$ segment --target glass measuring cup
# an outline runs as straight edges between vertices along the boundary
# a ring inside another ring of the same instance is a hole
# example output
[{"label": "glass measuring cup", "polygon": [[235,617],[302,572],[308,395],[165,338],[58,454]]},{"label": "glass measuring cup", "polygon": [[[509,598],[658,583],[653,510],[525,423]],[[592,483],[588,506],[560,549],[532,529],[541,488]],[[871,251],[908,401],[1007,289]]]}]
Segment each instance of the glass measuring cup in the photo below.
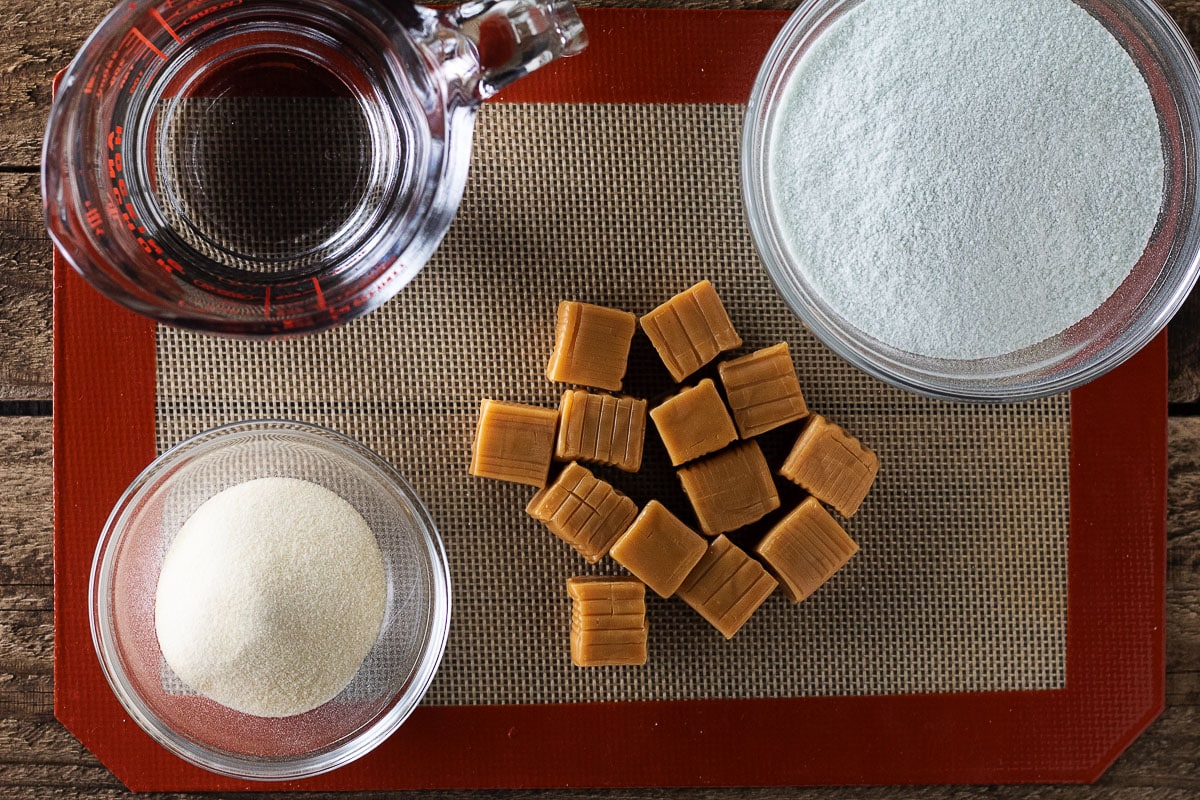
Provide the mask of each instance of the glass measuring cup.
[{"label": "glass measuring cup", "polygon": [[237,336],[276,336],[324,329],[365,314],[393,296],[415,276],[441,241],[461,198],[468,168],[474,115],[480,103],[509,83],[560,56],[574,55],[586,47],[586,34],[570,0],[478,0],[440,12],[398,0],[134,0],[115,7],[88,40],[60,79],[44,140],[42,187],[47,223],[52,239],[71,265],[98,290],[138,313],[178,326]]}]

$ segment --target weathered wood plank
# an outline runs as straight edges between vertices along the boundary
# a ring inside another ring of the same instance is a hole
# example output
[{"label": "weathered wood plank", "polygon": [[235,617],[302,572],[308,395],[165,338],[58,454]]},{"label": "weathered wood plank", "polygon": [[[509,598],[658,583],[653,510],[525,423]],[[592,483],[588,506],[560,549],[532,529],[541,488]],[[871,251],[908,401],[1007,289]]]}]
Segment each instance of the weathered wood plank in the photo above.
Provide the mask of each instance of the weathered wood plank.
[{"label": "weathered wood plank", "polygon": [[[54,506],[50,481],[50,420],[36,417],[9,417],[0,422],[0,516],[0,585],[4,585],[5,593],[0,596],[0,610],[49,609],[49,605],[32,607],[22,595],[22,588],[45,587],[53,581],[52,545],[53,515]],[[9,587],[15,592],[10,600]]]},{"label": "weathered wood plank", "polygon": [[[1197,568],[1200,563],[1200,418],[1177,418],[1169,420],[1168,435],[1169,446],[1168,465],[1167,634],[1168,704],[1200,705],[1200,572]],[[1192,753],[1200,758],[1200,746]]]},{"label": "weathered wood plank", "polygon": [[[1168,705],[1187,705],[1200,706],[1200,670],[1195,662],[1186,663],[1181,667],[1173,667],[1169,658],[1166,691]],[[1177,616],[1168,614],[1168,626],[1175,622]]]},{"label": "weathered wood plank", "polygon": [[47,3],[36,0],[15,0],[0,10],[0,30],[5,31],[0,42],[0,167],[33,167],[39,163],[41,140],[50,103],[50,83],[55,72],[64,67],[112,3],[107,0],[53,0]]},{"label": "weathered wood plank", "polygon": [[[114,4],[111,0],[54,0],[48,3],[37,0],[11,0],[0,11],[0,81],[0,167],[36,167],[40,162],[41,139],[50,106],[50,83],[55,73],[67,65],[90,32]],[[798,0],[655,0],[639,2],[624,0],[595,0],[578,4],[582,6],[635,6],[677,8],[792,8]]]},{"label": "weathered wood plank", "polygon": [[[52,395],[52,278],[50,261],[51,245],[43,225],[37,176],[33,174],[0,174],[0,347],[0,400],[50,400]],[[1168,396],[1171,403],[1192,403],[1200,401],[1200,297],[1200,293],[1190,298],[1169,328],[1169,363]]]},{"label": "weathered wood plank", "polygon": [[1172,403],[1200,403],[1200,292],[1194,291],[1168,326],[1168,400]]},{"label": "weathered wood plank", "polygon": [[49,418],[6,418],[0,421],[0,508],[0,718],[9,717],[32,722],[49,723],[52,719],[52,668],[53,646],[52,582],[52,522],[50,426]]},{"label": "weathered wood plank", "polygon": [[[50,576],[43,571],[51,535],[49,502],[51,422],[48,418],[7,418],[0,421],[0,534],[11,548],[0,556],[0,564],[31,564],[38,580],[14,584],[0,575],[0,794],[15,798],[109,798],[127,796],[113,777],[50,716],[52,637]],[[554,797],[623,799],[641,797],[723,800],[788,797],[800,800],[859,798],[866,800],[903,797],[921,800],[1016,800],[1022,798],[1129,800],[1181,800],[1200,796],[1200,578],[1195,567],[1200,559],[1200,482],[1200,419],[1173,419],[1170,425],[1168,623],[1168,710],[1115,764],[1096,787],[940,787],[840,789],[554,792]],[[521,800],[548,795],[534,792],[471,793],[441,792],[431,795],[448,800],[487,797]],[[348,795],[302,795],[308,800]]]},{"label": "weathered wood plank", "polygon": [[[38,175],[0,173],[0,400],[48,400],[51,396],[52,342],[51,319],[52,300],[51,245],[42,220]],[[0,98],[5,96],[0,83]],[[5,112],[0,102],[0,117]]]},{"label": "weathered wood plank", "polygon": [[[0,157],[0,167],[36,169],[39,164],[42,132],[49,106],[49,82],[55,72],[63,67],[110,6],[108,0],[57,0],[48,4],[31,0],[15,0],[0,10],[0,65]],[[0,215],[0,400],[48,400],[50,396],[50,296],[48,244],[42,232],[36,178],[6,174],[0,176],[4,199]],[[1172,403],[1200,402],[1200,297],[1191,298],[1171,325],[1169,397]],[[598,0],[579,4],[602,7],[632,5],[671,8],[794,8],[798,0]],[[1166,0],[1165,5],[1195,46],[1200,46],[1200,3],[1195,0]]]},{"label": "weathered wood plank", "polygon": [[[128,796],[112,776],[50,716],[52,631],[51,606],[49,419],[0,419],[0,795],[16,798],[104,798]],[[1104,800],[1182,800],[1200,795],[1200,711],[1200,490],[1200,421],[1172,420],[1168,597],[1168,710],[1095,787],[963,787],[702,791],[554,792],[555,797],[774,798],[980,798],[1096,798]],[[41,400],[50,398],[50,301],[49,246],[42,229],[36,175],[0,174],[5,206],[0,211],[0,399]],[[111,3],[107,0],[42,1],[12,0],[0,16],[0,167],[37,168],[52,73],[62,67]],[[1171,398],[1174,403],[1200,401],[1200,297],[1193,297],[1171,327]],[[1200,46],[1200,1],[1168,0],[1164,3],[1196,46]],[[743,3],[656,0],[634,4],[665,7],[793,7],[793,0]],[[505,792],[494,796],[522,800],[547,793]],[[439,798],[479,798],[477,793],[438,792]],[[581,5],[627,5],[626,0],[605,0]],[[301,795],[308,800],[329,800],[347,795]]]},{"label": "weathered wood plank", "polygon": [[[1169,401],[1175,403],[1192,403],[1200,401],[1200,293],[1193,292],[1169,326]],[[1170,13],[1195,49],[1200,49],[1200,3],[1195,0],[1160,0],[1160,4]]]},{"label": "weathered wood plank", "polygon": [[[10,586],[47,586],[52,580],[52,489],[50,481],[51,457],[50,418],[4,418],[0,426],[0,510],[0,582],[6,589]],[[6,593],[0,605],[2,611],[31,608],[23,599],[11,605]],[[33,607],[49,609],[49,605]]]}]

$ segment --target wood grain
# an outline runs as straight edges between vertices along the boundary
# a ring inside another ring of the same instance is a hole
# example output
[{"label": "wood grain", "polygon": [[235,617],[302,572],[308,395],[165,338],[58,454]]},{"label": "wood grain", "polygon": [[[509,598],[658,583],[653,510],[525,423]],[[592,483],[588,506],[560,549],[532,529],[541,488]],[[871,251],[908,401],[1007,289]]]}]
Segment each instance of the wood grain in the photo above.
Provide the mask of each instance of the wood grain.
[{"label": "wood grain", "polygon": [[0,13],[0,70],[0,167],[36,167],[39,163],[42,134],[50,105],[50,82],[54,74],[66,65],[92,29],[112,4],[109,0],[12,0]]},{"label": "wood grain", "polygon": [[[51,378],[49,243],[43,231],[36,178],[20,174],[0,174],[4,189],[0,217],[0,400],[50,400]],[[56,0],[50,4],[29,0],[12,0],[0,13],[0,108],[0,169],[36,171],[39,165],[41,138],[49,105],[49,81],[65,65],[109,7],[107,0]],[[1190,298],[1170,326],[1169,400],[1173,403],[1200,403],[1200,293]],[[797,0],[601,0],[579,4],[598,7],[633,6],[673,8],[732,8],[785,9],[797,6]],[[1200,45],[1200,0],[1167,0],[1163,3],[1195,47]]]},{"label": "wood grain", "polygon": [[[21,800],[37,798],[112,798],[129,796],[111,774],[52,718],[53,607],[52,598],[50,418],[0,417],[0,796]],[[430,795],[450,799],[558,797],[623,799],[636,797],[729,799],[736,798],[917,798],[967,800],[1038,798],[1121,800],[1193,800],[1200,792],[1200,419],[1176,418],[1170,422],[1170,459],[1167,614],[1167,711],[1119,760],[1095,787],[871,787],[860,789],[592,791],[471,793],[442,791]],[[51,282],[48,241],[42,224],[37,172],[52,75],[68,61],[113,0],[10,0],[0,12],[0,235],[0,401],[51,399]],[[1200,403],[1200,296],[1192,296],[1170,327],[1170,400],[1176,403]],[[715,8],[792,8],[797,0],[746,2],[714,0],[603,0],[580,5]],[[1200,0],[1165,0],[1164,4],[1195,47],[1200,45]],[[293,795],[322,800],[347,795]]]},{"label": "wood grain", "polygon": [[[53,719],[51,663],[53,639],[51,557],[51,419],[12,417],[0,419],[0,535],[4,549],[0,561],[0,796],[23,800],[37,798],[113,798],[127,795],[116,780]],[[840,789],[680,790],[598,792],[437,792],[433,796],[447,798],[501,797],[516,800],[537,797],[628,799],[642,797],[726,800],[788,797],[800,800],[861,798],[867,800],[902,797],[935,800],[1015,800],[1025,798],[1128,800],[1181,800],[1200,796],[1200,573],[1200,418],[1177,418],[1170,421],[1167,623],[1168,709],[1094,787],[940,787]],[[353,797],[357,795],[295,795],[307,798]]]},{"label": "wood grain", "polygon": [[[66,66],[89,34],[113,5],[109,0],[12,0],[0,10],[0,107],[0,168],[35,168],[39,165],[41,140],[50,105],[50,83],[55,73]],[[633,6],[679,8],[793,8],[797,0],[644,0],[635,3],[619,0],[600,0],[578,3],[582,6],[605,7]]]},{"label": "wood grain", "polygon": [[31,173],[0,173],[0,400],[49,400],[51,395],[52,341],[51,318],[52,273],[50,263],[51,246],[42,218],[38,175]]}]

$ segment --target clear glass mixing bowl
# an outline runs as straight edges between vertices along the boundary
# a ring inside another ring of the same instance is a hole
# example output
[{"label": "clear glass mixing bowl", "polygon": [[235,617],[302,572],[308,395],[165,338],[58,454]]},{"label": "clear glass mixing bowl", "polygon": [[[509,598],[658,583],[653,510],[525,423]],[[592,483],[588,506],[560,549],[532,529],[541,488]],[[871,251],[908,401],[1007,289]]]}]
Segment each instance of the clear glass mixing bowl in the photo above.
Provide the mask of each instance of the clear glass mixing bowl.
[{"label": "clear glass mixing bowl", "polygon": [[[153,739],[181,758],[213,772],[244,779],[281,780],[308,777],[340,767],[369,752],[396,730],[416,707],[434,677],[445,646],[450,614],[450,582],[443,546],[431,518],[410,486],[389,464],[359,444],[333,431],[298,422],[258,421],[232,424],[200,434],[161,455],[133,482],[113,510],[100,538],[90,575],[89,610],[94,645],[107,680],[126,711]],[[170,541],[199,505],[229,486],[265,476],[293,477],[322,485],[344,498],[362,515],[377,538],[384,561],[388,590],[384,620],[375,644],[349,685],[334,699],[307,713],[281,718],[256,717],[235,711],[188,690],[170,671],[161,655],[154,627],[155,597],[160,567]]]},{"label": "clear glass mixing bowl", "polygon": [[837,313],[815,288],[784,243],[767,187],[770,135],[790,76],[814,42],[840,17],[862,3],[888,0],[810,0],[793,14],[771,48],[759,72],[748,106],[741,151],[742,185],[751,233],[769,274],[785,301],[819,339],[854,366],[900,388],[944,399],[992,402],[1018,401],[1054,394],[1083,384],[1116,367],[1156,337],[1190,293],[1200,270],[1200,210],[1197,206],[1196,148],[1200,129],[1200,67],[1189,44],[1171,18],[1153,0],[1076,0],[1123,45],[1146,79],[1158,117],[1165,161],[1164,190],[1159,218],[1142,258],[1118,290],[1092,314],[1059,334],[1031,346],[998,356],[971,360],[936,359],[900,350],[864,333]]}]

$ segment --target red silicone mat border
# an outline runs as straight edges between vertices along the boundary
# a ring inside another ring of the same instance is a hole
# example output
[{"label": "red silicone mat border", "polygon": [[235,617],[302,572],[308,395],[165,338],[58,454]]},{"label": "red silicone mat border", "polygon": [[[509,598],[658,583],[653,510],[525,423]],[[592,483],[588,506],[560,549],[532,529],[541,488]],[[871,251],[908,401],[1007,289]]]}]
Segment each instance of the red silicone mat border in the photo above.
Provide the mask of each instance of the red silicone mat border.
[{"label": "red silicone mat border", "polygon": [[[188,765],[160,748],[125,715],[104,680],[92,648],[87,613],[88,578],[95,541],[115,500],[155,455],[155,329],[152,323],[110,304],[56,258],[54,279],[55,715],[131,789],[147,791],[629,786],[1052,782],[1093,781],[1163,708],[1166,475],[1166,348],[1164,335],[1116,371],[1072,394],[1071,499],[1066,687],[1052,691],[557,705],[422,707],[380,748],[348,767],[305,781],[270,784],[225,779]],[[787,15],[776,12],[591,10],[583,13],[593,41],[587,55],[506,90],[509,102],[745,102],[756,66]]]}]

